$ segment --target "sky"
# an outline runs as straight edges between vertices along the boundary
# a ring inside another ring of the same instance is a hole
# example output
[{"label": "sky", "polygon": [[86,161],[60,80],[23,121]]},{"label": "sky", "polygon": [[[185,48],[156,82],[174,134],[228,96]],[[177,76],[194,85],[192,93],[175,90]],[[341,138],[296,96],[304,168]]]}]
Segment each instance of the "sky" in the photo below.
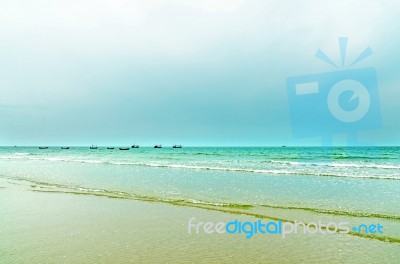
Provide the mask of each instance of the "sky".
[{"label": "sky", "polygon": [[[381,126],[372,130],[356,129],[358,142],[369,145],[400,145],[400,124],[398,117],[400,110],[400,44],[399,1],[342,1],[237,0],[139,1],[117,0],[51,0],[21,1],[0,0],[0,145],[123,145],[182,144],[186,146],[245,146],[322,145],[320,136],[298,138],[293,133],[294,122],[288,97],[287,79],[296,76],[324,73],[357,68],[374,67],[376,71]],[[314,56],[319,48],[341,67],[338,37],[348,37],[347,58],[350,62],[369,46],[373,52],[372,56],[351,67],[335,68]],[[333,134],[334,144],[346,144],[347,133]],[[297,124],[308,119],[306,115]],[[315,107],[312,111],[323,111]]]}]

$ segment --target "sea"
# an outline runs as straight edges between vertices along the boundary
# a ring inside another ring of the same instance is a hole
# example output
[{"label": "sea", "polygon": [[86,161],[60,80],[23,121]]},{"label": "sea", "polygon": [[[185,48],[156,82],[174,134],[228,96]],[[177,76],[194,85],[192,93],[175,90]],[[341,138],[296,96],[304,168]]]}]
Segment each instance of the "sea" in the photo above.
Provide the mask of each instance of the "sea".
[{"label": "sea", "polygon": [[359,217],[379,221],[391,221],[395,229],[391,236],[400,237],[400,147],[187,147],[179,148],[166,147],[159,149],[144,147],[122,151],[117,147],[111,150],[104,147],[93,149],[86,147],[72,147],[66,150],[59,147],[50,147],[46,150],[35,147],[0,147],[0,178],[27,183],[38,190],[49,188],[53,191],[68,192],[96,195],[112,195],[116,198],[136,198],[151,201],[183,203],[194,206],[203,205],[236,207],[237,208],[253,207],[258,208],[290,210],[290,219],[296,218],[295,210],[329,216]]}]

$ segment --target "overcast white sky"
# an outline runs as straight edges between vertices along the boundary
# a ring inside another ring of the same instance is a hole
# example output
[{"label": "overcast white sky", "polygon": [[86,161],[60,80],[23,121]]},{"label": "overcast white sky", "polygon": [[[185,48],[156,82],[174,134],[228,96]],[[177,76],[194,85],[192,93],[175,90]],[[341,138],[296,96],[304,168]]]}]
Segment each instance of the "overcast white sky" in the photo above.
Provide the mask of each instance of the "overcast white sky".
[{"label": "overcast white sky", "polygon": [[398,21],[400,1],[244,1],[234,0],[186,1],[60,0],[12,1],[0,0],[0,145],[38,145],[127,144],[180,143],[188,145],[291,145],[318,144],[317,140],[299,140],[292,137],[286,90],[286,79],[291,76],[335,70],[314,57],[315,51],[320,47],[336,61],[340,60],[337,37],[349,36],[348,59],[353,59],[369,45],[375,53],[358,67],[374,66],[377,71],[383,123],[382,129],[362,134],[364,140],[374,144],[400,144],[399,106],[400,28]]}]

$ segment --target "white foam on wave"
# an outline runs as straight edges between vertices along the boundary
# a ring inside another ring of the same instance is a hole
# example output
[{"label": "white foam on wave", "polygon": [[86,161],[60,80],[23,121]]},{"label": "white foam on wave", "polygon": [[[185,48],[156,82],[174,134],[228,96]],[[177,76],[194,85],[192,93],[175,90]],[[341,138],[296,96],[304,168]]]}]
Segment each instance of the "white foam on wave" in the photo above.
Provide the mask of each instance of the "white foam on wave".
[{"label": "white foam on wave", "polygon": [[351,163],[331,163],[330,166],[335,167],[343,167],[362,168],[373,168],[390,169],[400,169],[400,166],[385,164],[369,164]]},{"label": "white foam on wave", "polygon": [[85,163],[96,164],[100,164],[105,162],[101,160],[83,160],[77,159],[79,160],[69,160],[67,161],[74,162]]},{"label": "white foam on wave", "polygon": [[112,161],[108,162],[108,164],[115,165],[135,165],[135,163],[129,162],[115,162]]},{"label": "white foam on wave", "polygon": [[52,161],[69,161],[67,159],[59,157],[56,157],[52,158],[47,158],[43,160]]},{"label": "white foam on wave", "polygon": [[12,154],[14,155],[23,156],[29,155],[32,153],[24,152],[16,152]]},{"label": "white foam on wave", "polygon": [[282,161],[272,160],[269,162],[279,164],[294,165],[307,165],[307,163],[296,162],[288,161]]},{"label": "white foam on wave", "polygon": [[199,166],[176,164],[169,164],[141,163],[136,164],[130,164],[133,165],[139,165],[153,167],[162,167],[175,168],[188,169],[205,170],[224,171],[247,172],[251,173],[268,174],[294,175],[324,176],[338,177],[361,178],[387,179],[400,180],[400,175],[381,176],[375,175],[366,175],[358,174],[356,175],[348,173],[340,172],[329,172],[313,171],[295,170],[273,169],[257,169],[239,168],[219,167]]},{"label": "white foam on wave", "polygon": [[[13,155],[11,156],[0,156],[1,159],[16,159],[39,160],[55,162],[74,162],[94,164],[103,164],[129,166],[140,166],[166,168],[182,169],[201,170],[223,171],[257,173],[260,174],[285,175],[294,175],[325,176],[338,177],[361,178],[385,179],[400,180],[400,173],[395,172],[390,174],[378,175],[369,173],[354,173],[354,171],[339,169],[342,168],[369,168],[394,169],[400,169],[400,166],[384,164],[372,164],[350,163],[331,163],[301,162],[279,161],[271,161],[271,163],[290,165],[290,169],[285,166],[280,166],[266,169],[252,168],[243,168],[211,166],[176,164],[172,164],[152,162],[138,162],[116,161],[93,159],[71,159],[64,157],[23,157],[27,155]],[[317,169],[318,166],[331,167],[337,167],[339,170],[325,170]],[[314,166],[313,169],[307,166]]]},{"label": "white foam on wave", "polygon": [[12,156],[2,155],[4,156],[0,156],[0,159],[23,159],[23,156],[18,155],[16,156]]},{"label": "white foam on wave", "polygon": [[371,168],[392,169],[400,169],[400,165],[385,164],[381,164],[373,163],[375,164],[359,163],[347,163],[327,162],[297,162],[281,161],[271,160],[271,163],[298,166],[320,166],[337,167],[341,167],[362,168]]}]

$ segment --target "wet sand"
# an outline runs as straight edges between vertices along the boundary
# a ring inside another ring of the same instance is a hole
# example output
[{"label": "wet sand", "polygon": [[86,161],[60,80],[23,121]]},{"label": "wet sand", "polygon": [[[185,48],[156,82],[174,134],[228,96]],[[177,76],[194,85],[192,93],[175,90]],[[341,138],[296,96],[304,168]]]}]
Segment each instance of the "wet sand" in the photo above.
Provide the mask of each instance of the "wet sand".
[{"label": "wet sand", "polygon": [[0,201],[1,207],[0,230],[0,263],[7,263],[220,263],[391,263],[395,263],[400,258],[400,244],[390,243],[347,235],[332,235],[298,234],[286,238],[270,235],[257,236],[247,239],[242,235],[188,234],[188,220],[192,217],[196,217],[196,221],[230,221],[237,219],[244,221],[256,221],[254,217],[231,214],[168,204],[101,197],[60,193],[45,193],[32,191],[29,186],[8,180],[2,180],[0,184]]}]

